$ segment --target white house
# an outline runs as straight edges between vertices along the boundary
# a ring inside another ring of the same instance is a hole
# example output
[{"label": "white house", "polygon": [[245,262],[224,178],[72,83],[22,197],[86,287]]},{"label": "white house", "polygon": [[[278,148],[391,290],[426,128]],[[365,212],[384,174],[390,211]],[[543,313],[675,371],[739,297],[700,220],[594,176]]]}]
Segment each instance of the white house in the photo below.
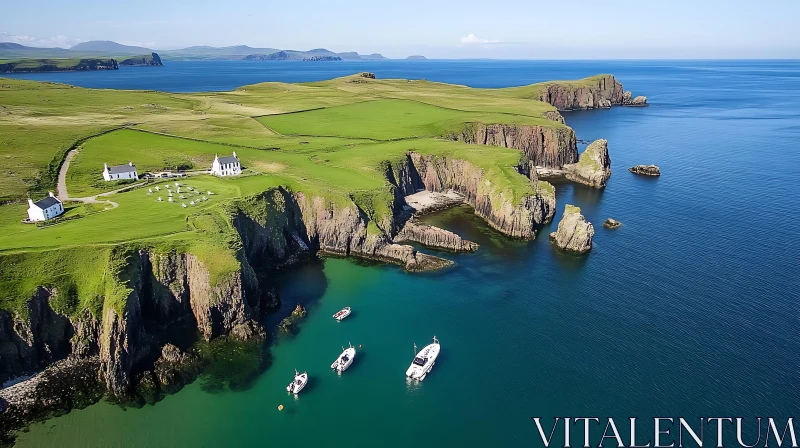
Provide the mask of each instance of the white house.
[{"label": "white house", "polygon": [[136,170],[136,166],[129,162],[128,164],[109,167],[106,162],[104,163],[103,178],[107,181],[112,181],[128,179],[138,180],[138,175]]},{"label": "white house", "polygon": [[233,152],[232,156],[220,158],[216,154],[211,169],[211,174],[219,176],[232,176],[241,174],[242,172],[239,160],[235,152]]},{"label": "white house", "polygon": [[49,196],[34,203],[31,199],[28,199],[29,206],[28,211],[28,217],[30,221],[43,221],[51,219],[64,213],[63,205],[61,201],[54,196],[52,192],[49,192]]}]

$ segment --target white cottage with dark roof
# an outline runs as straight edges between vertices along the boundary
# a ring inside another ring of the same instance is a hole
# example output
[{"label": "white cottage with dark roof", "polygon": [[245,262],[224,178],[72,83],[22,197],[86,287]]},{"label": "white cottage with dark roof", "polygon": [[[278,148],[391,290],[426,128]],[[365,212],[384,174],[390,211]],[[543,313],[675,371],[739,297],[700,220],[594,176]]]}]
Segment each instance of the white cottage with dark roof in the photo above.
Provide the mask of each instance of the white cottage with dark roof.
[{"label": "white cottage with dark roof", "polygon": [[211,174],[219,176],[232,176],[241,174],[242,172],[239,160],[235,152],[233,152],[232,156],[220,158],[216,154],[211,169]]},{"label": "white cottage with dark roof", "polygon": [[129,162],[128,164],[109,167],[106,162],[104,164],[103,177],[105,181],[113,181],[131,179],[138,180],[138,175],[136,170],[136,166]]},{"label": "white cottage with dark roof", "polygon": [[49,196],[35,202],[28,198],[29,207],[28,210],[28,217],[30,221],[36,222],[51,219],[64,213],[63,204],[59,199],[55,197],[53,193],[49,191]]}]

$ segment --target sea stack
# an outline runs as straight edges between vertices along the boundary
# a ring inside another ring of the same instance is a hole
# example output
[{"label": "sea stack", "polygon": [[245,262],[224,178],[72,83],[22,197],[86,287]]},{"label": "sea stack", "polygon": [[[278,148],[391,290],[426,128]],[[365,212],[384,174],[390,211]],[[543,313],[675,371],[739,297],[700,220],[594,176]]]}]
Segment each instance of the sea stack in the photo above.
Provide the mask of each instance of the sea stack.
[{"label": "sea stack", "polygon": [[609,229],[615,229],[621,226],[622,224],[618,221],[613,218],[608,218],[604,223],[604,227],[608,228]]},{"label": "sea stack", "polygon": [[623,92],[622,104],[626,106],[639,106],[639,107],[648,105],[645,96],[640,96],[632,97],[632,93],[629,91]]},{"label": "sea stack", "polygon": [[660,170],[658,166],[654,165],[637,165],[630,168],[629,167],[629,171],[635,174],[641,175],[654,176],[660,176]]},{"label": "sea stack", "polygon": [[550,234],[550,240],[556,247],[562,250],[581,254],[589,252],[592,247],[592,240],[594,233],[593,225],[584,218],[579,207],[566,204],[564,213],[558,227],[557,231]]},{"label": "sea stack", "polygon": [[568,164],[563,167],[566,172],[566,177],[570,180],[596,188],[603,188],[606,184],[606,180],[611,176],[610,162],[610,158],[608,154],[608,142],[604,139],[600,139],[593,142],[580,154],[578,162],[573,164]]}]

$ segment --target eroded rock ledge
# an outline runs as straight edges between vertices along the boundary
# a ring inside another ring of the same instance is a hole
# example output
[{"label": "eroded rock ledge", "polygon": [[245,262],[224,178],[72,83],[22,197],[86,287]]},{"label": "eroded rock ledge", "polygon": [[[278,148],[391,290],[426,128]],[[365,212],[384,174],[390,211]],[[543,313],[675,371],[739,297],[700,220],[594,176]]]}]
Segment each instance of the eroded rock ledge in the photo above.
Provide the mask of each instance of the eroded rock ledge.
[{"label": "eroded rock ledge", "polygon": [[422,224],[413,218],[408,221],[400,232],[394,239],[398,242],[416,242],[428,247],[443,249],[458,252],[471,252],[478,249],[478,244],[461,238],[460,236],[452,232],[433,226]]}]

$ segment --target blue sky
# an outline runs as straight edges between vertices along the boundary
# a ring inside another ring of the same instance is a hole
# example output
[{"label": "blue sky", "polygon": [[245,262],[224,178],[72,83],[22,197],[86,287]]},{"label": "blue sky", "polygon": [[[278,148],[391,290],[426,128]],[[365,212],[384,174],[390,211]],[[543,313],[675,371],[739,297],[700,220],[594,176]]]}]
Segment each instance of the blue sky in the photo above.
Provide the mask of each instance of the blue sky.
[{"label": "blue sky", "polygon": [[527,59],[582,58],[800,58],[800,0],[725,1],[711,0],[634,1],[624,0],[508,1],[444,0],[411,0],[387,2],[358,0],[273,2],[268,0],[188,1],[162,0],[139,0],[130,2],[29,0],[4,2],[0,16],[0,41],[11,41],[34,46],[69,46],[85,40],[107,40],[159,49],[169,49],[195,45],[244,45],[285,49],[307,49],[325,47],[335,51],[377,52],[397,58],[420,53],[430,58],[522,58]]}]

